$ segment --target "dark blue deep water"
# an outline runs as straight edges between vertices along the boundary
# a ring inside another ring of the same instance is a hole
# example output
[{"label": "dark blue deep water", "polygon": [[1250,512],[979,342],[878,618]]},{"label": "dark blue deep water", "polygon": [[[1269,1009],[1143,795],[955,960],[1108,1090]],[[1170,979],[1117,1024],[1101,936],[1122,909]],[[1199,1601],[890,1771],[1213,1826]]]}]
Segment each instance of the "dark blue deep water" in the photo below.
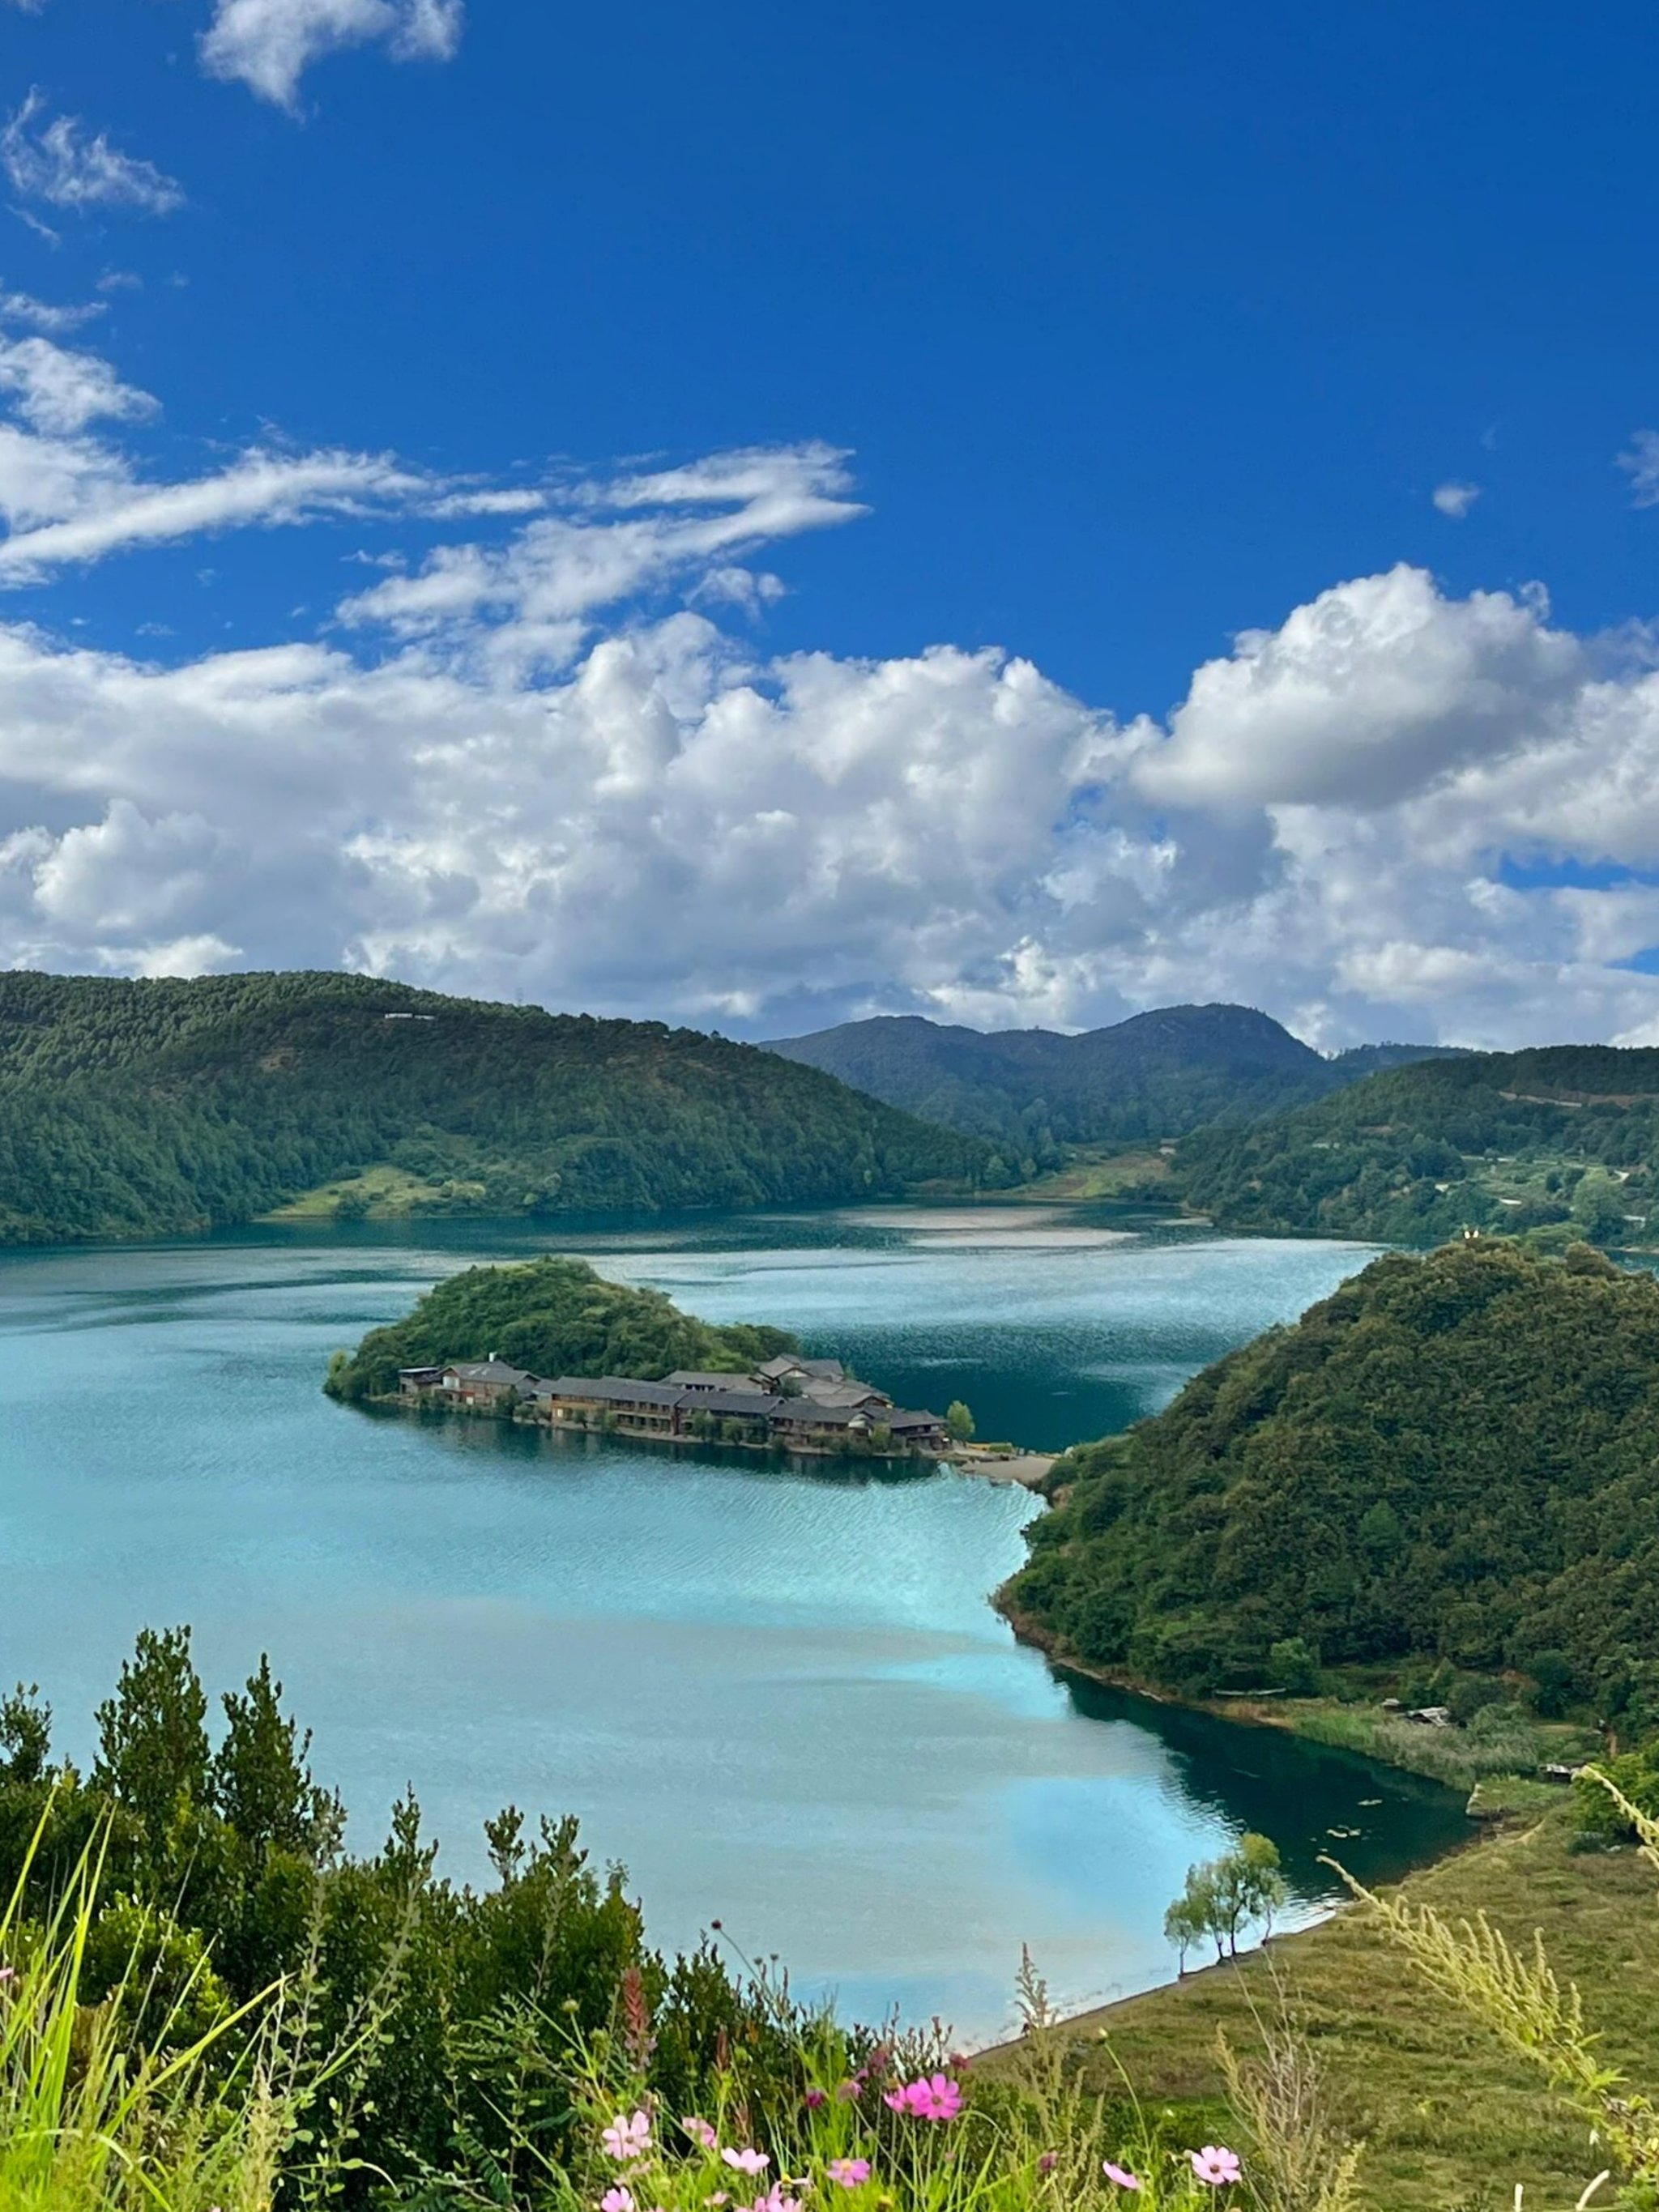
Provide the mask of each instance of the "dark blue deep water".
[{"label": "dark blue deep water", "polygon": [[1188,1864],[1249,1825],[1278,1839],[1306,1912],[1331,1894],[1316,1855],[1334,1848],[1363,1876],[1386,1877],[1464,1830],[1446,1792],[1283,1738],[1065,1681],[1011,1638],[985,1596],[1021,1559],[1026,1494],[943,1473],[906,1480],[779,1472],[759,1463],[346,1411],[319,1393],[326,1358],[454,1267],[559,1245],[707,1316],[785,1324],[913,1404],[970,1403],[983,1434],[1053,1448],[1154,1411],[1199,1364],[1325,1293],[1367,1256],[1357,1248],[1124,1232],[1079,1215],[988,1209],[734,1218],[548,1234],[479,1224],[332,1232],[264,1231],[199,1244],[0,1258],[0,1674],[39,1681],[57,1706],[60,1746],[84,1757],[93,1709],[141,1625],[191,1621],[210,1685],[233,1683],[268,1649],[314,1740],[318,1775],[344,1790],[356,1844],[373,1843],[393,1796],[412,1782],[453,1871],[483,1872],[480,1820],[501,1803],[580,1814],[594,1856],[623,1861],[662,1945],[687,1943],[715,1917],[753,1954],[781,1953],[800,1986],[836,1989],[848,2010],[945,2014],[970,2038],[1000,2027],[1024,1942],[1063,2001],[1080,2005],[1168,1978],[1161,1918]]}]

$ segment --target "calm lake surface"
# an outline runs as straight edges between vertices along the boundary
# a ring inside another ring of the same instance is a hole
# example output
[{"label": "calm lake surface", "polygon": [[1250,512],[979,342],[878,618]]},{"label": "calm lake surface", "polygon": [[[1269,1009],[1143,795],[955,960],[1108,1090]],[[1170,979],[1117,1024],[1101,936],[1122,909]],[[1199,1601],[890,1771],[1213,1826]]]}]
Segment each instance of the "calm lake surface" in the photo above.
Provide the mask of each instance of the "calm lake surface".
[{"label": "calm lake surface", "polygon": [[452,1872],[483,1874],[480,1820],[502,1803],[579,1814],[595,1858],[624,1863],[657,1942],[683,1946],[717,1917],[751,1954],[781,1953],[799,1986],[834,1990],[849,2012],[942,2013],[970,2039],[1003,2027],[1023,1942],[1068,2005],[1094,2002],[1169,1978],[1161,1918],[1189,1863],[1251,1826],[1279,1841],[1304,1915],[1331,1895],[1320,1851],[1382,1879],[1467,1832],[1448,1792],[1288,1740],[1060,1680],[989,1611],[985,1595],[1021,1561],[1028,1495],[942,1472],[906,1480],[780,1472],[760,1462],[340,1409],[319,1393],[325,1358],[458,1266],[553,1248],[580,1251],[615,1278],[659,1285],[698,1314],[787,1325],[914,1405],[968,1400],[985,1435],[1056,1447],[1152,1412],[1204,1361],[1325,1294],[1368,1255],[1356,1246],[1200,1239],[1188,1231],[1127,1233],[1079,1213],[888,1210],[538,1232],[498,1224],[246,1234],[208,1243],[0,1257],[0,1676],[38,1680],[58,1709],[59,1747],[87,1756],[91,1720],[139,1626],[191,1621],[210,1687],[239,1681],[267,1648],[314,1741],[317,1774],[345,1791],[357,1846],[375,1842],[392,1796],[412,1781]]}]

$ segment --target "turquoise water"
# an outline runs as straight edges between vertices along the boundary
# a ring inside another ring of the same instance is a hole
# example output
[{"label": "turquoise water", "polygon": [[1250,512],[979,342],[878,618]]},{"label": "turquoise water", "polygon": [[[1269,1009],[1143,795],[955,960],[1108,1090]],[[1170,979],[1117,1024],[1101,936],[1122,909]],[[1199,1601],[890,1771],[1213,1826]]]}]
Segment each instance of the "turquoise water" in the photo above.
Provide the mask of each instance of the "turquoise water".
[{"label": "turquoise water", "polygon": [[1381,1878],[1464,1832],[1447,1794],[1316,1748],[1064,1680],[1012,1639],[984,1598],[1022,1558],[1027,1495],[946,1474],[899,1480],[779,1472],[754,1462],[344,1410],[319,1394],[325,1358],[459,1265],[560,1245],[715,1319],[750,1316],[787,1325],[913,1403],[970,1402],[984,1432],[1054,1446],[1151,1412],[1202,1361],[1325,1293],[1365,1256],[1357,1248],[1122,1233],[1079,1215],[891,1211],[532,1233],[495,1224],[249,1235],[196,1245],[6,1256],[0,1269],[0,1675],[39,1680],[58,1709],[60,1747],[86,1755],[91,1720],[139,1626],[190,1620],[210,1684],[233,1683],[268,1649],[314,1740],[318,1775],[344,1790],[358,1844],[373,1844],[393,1796],[412,1782],[453,1871],[483,1873],[480,1820],[501,1803],[580,1814],[594,1856],[625,1863],[657,1942],[679,1946],[718,1917],[752,1954],[781,1953],[801,1986],[835,1990],[850,2011],[946,2014],[969,2037],[1001,2027],[1024,1942],[1065,2002],[1081,2005],[1168,1978],[1161,1915],[1190,1863],[1250,1825],[1280,1842],[1304,1913],[1329,1896],[1321,1850]]}]

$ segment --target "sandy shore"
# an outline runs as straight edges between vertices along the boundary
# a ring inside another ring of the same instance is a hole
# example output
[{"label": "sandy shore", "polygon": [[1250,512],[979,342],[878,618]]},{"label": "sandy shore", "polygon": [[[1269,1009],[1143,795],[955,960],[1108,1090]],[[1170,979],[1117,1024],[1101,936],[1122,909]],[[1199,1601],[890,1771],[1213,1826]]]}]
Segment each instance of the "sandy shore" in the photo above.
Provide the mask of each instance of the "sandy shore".
[{"label": "sandy shore", "polygon": [[951,1451],[947,1463],[961,1474],[1002,1484],[1014,1484],[1034,1489],[1040,1488],[1060,1455],[1023,1453],[1011,1456],[980,1453],[969,1446]]}]

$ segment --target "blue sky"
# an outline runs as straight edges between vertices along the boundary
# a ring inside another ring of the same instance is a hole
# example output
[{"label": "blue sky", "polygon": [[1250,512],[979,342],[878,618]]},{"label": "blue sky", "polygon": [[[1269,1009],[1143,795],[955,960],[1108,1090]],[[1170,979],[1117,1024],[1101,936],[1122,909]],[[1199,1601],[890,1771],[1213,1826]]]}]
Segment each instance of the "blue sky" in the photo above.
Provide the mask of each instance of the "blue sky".
[{"label": "blue sky", "polygon": [[878,1008],[1075,1026],[1178,997],[1242,997],[1333,1045],[1362,1035],[1644,1036],[1659,1015],[1653,560],[1659,456],[1650,109],[1659,26],[1646,9],[1120,7],[571,9],[482,0],[0,0],[9,190],[0,223],[11,437],[0,444],[0,958],[134,973],[295,962],[374,967],[453,988],[770,1032]]}]

